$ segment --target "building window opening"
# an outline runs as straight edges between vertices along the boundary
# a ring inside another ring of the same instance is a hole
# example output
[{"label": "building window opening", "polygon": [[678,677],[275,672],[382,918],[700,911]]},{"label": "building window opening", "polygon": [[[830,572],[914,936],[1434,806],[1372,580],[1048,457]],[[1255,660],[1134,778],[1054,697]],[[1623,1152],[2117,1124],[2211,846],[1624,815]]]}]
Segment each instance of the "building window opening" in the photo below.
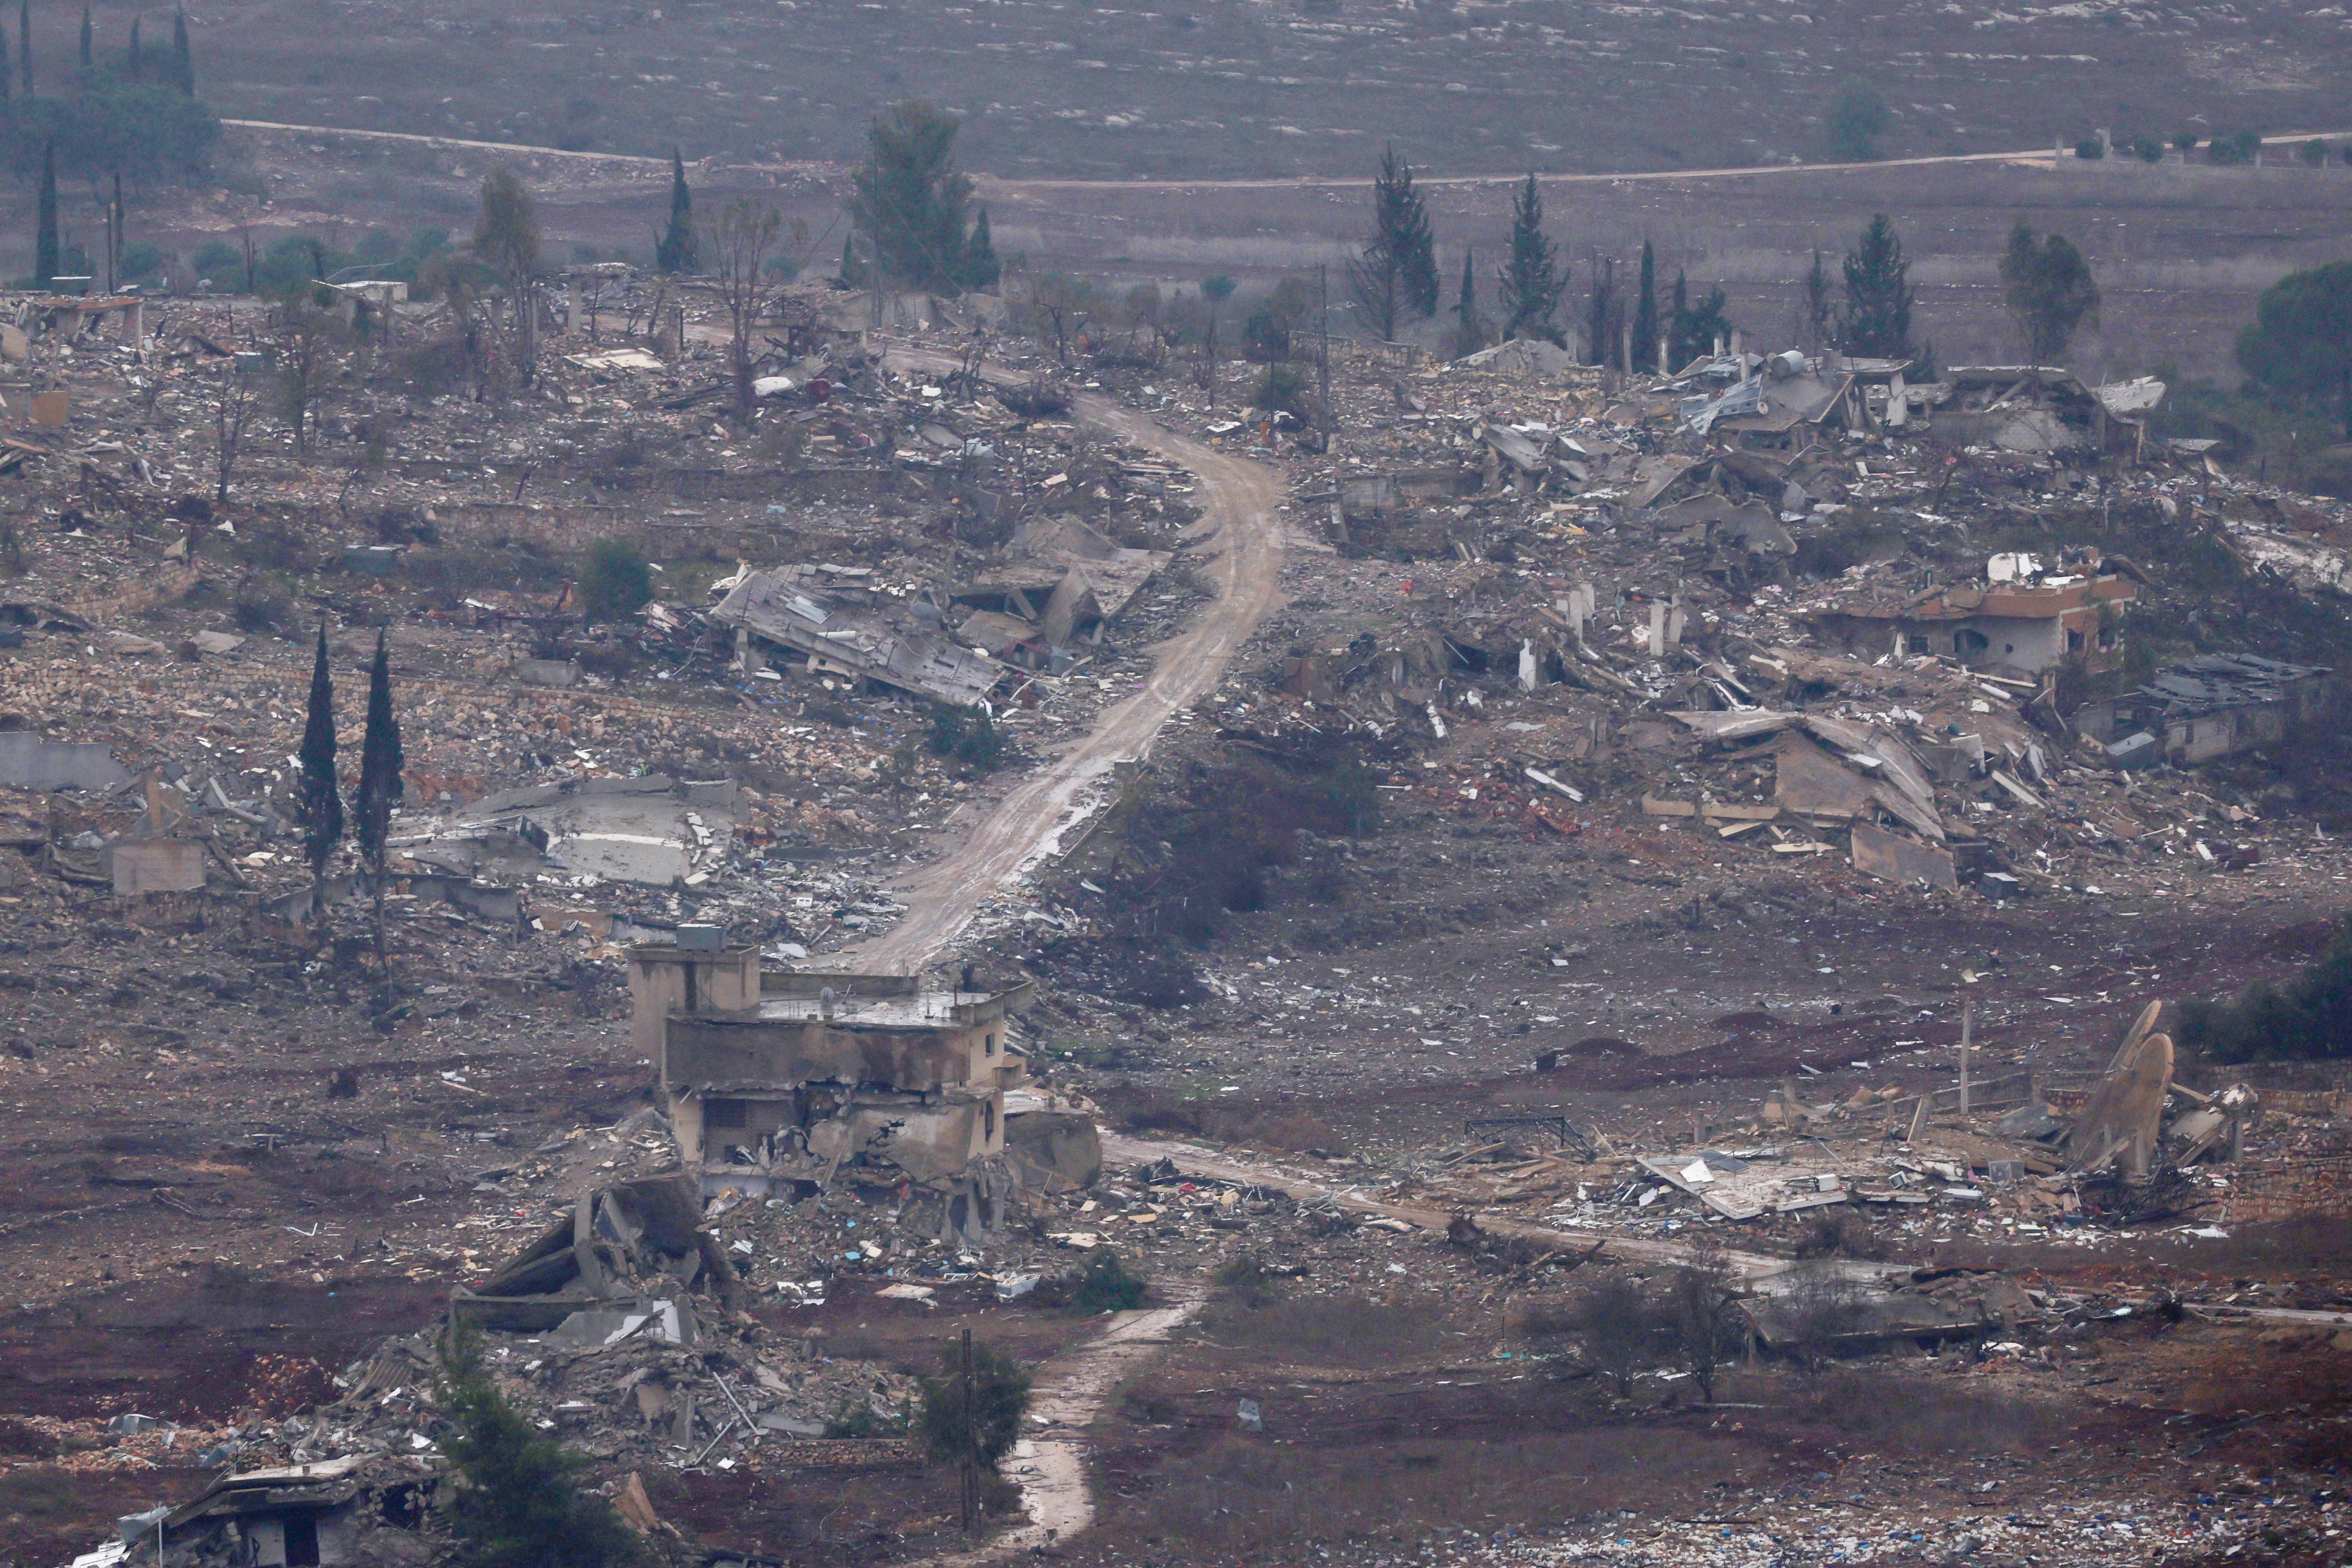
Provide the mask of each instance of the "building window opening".
[{"label": "building window opening", "polygon": [[749,1126],[748,1101],[739,1099],[714,1099],[706,1102],[705,1116],[706,1126],[714,1129],[743,1129]]},{"label": "building window opening", "polygon": [[1964,658],[1981,653],[1990,647],[1989,638],[1980,632],[1963,628],[1954,635],[1955,654]]}]

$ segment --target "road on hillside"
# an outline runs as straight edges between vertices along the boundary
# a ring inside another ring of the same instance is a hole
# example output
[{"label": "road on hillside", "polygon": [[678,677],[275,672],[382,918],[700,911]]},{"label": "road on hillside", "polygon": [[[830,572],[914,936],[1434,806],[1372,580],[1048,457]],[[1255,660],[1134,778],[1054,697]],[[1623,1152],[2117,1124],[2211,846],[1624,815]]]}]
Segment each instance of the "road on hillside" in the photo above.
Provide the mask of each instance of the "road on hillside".
[{"label": "road on hillside", "polygon": [[[1863,172],[1954,164],[2018,163],[2053,167],[2061,155],[2053,146],[2032,149],[1925,156],[1858,163],[1790,163],[1719,168],[1536,174],[1539,185],[1746,178],[1768,175]],[[1216,180],[1113,180],[1003,177],[979,173],[983,194],[1014,197],[1024,193],[1091,190],[1189,192],[1262,189],[1369,187],[1370,176],[1298,175]],[[532,155],[667,171],[669,162],[662,158],[450,138],[436,135],[226,119],[219,123],[235,128],[315,136],[330,135]],[[720,163],[708,159],[696,166],[721,173],[786,173],[846,178],[848,166],[811,162],[792,163]],[[1516,185],[1524,175],[1504,174],[1442,174],[1415,171],[1415,184],[1424,186]],[[2332,140],[2352,134],[2342,130],[2287,132],[2263,136],[2263,146],[2298,146],[2313,139]],[[2118,163],[2131,161],[2127,150],[2113,154]]]},{"label": "road on hillside", "polygon": [[[1276,509],[1285,486],[1277,471],[1179,436],[1148,416],[1102,398],[1081,396],[1075,415],[1194,473],[1203,517],[1188,536],[1196,550],[1213,556],[1202,570],[1216,593],[1186,632],[1152,648],[1155,667],[1139,689],[1099,714],[1090,731],[994,800],[966,807],[944,829],[953,846],[895,884],[909,912],[893,930],[835,959],[866,972],[912,973],[934,959],[971,920],[977,907],[1055,845],[1108,787],[1115,763],[1142,755],[1171,715],[1213,690],[1238,650],[1276,604],[1285,536]],[[893,349],[888,361],[902,367],[940,374],[956,368],[949,356]]]}]

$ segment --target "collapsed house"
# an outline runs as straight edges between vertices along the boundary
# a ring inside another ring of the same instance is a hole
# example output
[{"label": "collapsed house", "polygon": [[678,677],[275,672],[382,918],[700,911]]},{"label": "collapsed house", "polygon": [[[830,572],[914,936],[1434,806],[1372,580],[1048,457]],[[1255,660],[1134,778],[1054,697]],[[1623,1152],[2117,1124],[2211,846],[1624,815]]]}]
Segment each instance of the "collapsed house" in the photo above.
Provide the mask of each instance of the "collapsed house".
[{"label": "collapsed house", "polygon": [[724,1253],[702,1225],[702,1194],[692,1175],[677,1174],[622,1183],[581,1195],[567,1214],[477,1288],[454,1287],[449,1306],[454,1321],[501,1331],[541,1334],[551,1343],[597,1347],[639,1333],[664,1342],[691,1346],[700,1337],[695,1301],[701,1299],[706,1312],[740,1310],[745,1303],[740,1279]]},{"label": "collapsed house", "polygon": [[323,1568],[410,1560],[409,1552],[386,1552],[386,1531],[410,1537],[423,1523],[448,1468],[441,1457],[362,1452],[326,1460],[221,1475],[194,1499],[142,1527],[142,1542],[162,1539],[163,1560],[175,1568]]},{"label": "collapsed house", "polygon": [[698,886],[728,863],[737,809],[737,787],[730,779],[694,783],[650,773],[640,778],[587,777],[496,792],[418,832],[394,835],[388,845],[416,863],[468,880],[478,878],[526,882],[542,871],[557,870],[650,886]]},{"label": "collapsed house", "polygon": [[852,593],[821,587],[821,569],[806,564],[744,574],[710,614],[711,620],[734,630],[737,656],[748,672],[757,673],[777,651],[800,656],[803,670],[875,683],[961,708],[979,702],[995,685],[1005,667],[946,635],[938,608],[927,601],[895,602],[888,607],[856,604]]},{"label": "collapsed house", "polygon": [[2161,760],[2186,766],[2280,742],[2325,721],[2334,710],[2336,687],[2329,668],[2293,664],[2243,652],[2207,655],[2165,668],[2148,684],[2117,697],[2086,704],[2073,718],[2080,732],[2105,746],[2111,757],[2126,766],[2146,766]]},{"label": "collapsed house", "polygon": [[1014,531],[1005,564],[980,575],[953,595],[952,605],[971,610],[956,634],[968,646],[1024,668],[1058,675],[1075,660],[1074,647],[1099,647],[1104,632],[1171,558],[1169,552],[1118,546],[1072,515],[1028,521]]},{"label": "collapsed house", "polygon": [[763,970],[757,948],[722,946],[717,931],[686,927],[672,943],[641,942],[629,952],[635,1039],[647,1054],[686,1167],[707,1194],[804,1195],[843,1181],[919,1190],[938,1199],[942,1234],[984,1235],[996,1226],[1014,1175],[1006,1160],[1006,1090],[1026,1081],[1025,1058],[1009,1044],[1007,1019],[1030,1005],[1034,989],[1029,981],[1003,990],[929,988],[917,977]]},{"label": "collapsed house", "polygon": [[2070,661],[2090,674],[2119,667],[2123,647],[2116,607],[2137,597],[2140,574],[2129,563],[2085,550],[2047,565],[2031,554],[1993,556],[1982,584],[1902,585],[1886,574],[1864,574],[1809,611],[1808,617],[1825,646],[1869,658],[1890,651],[1899,656],[1935,655],[1979,669],[2021,678],[2039,677]]},{"label": "collapsed house", "polygon": [[1949,370],[1932,418],[1937,433],[1962,443],[2027,454],[2121,451],[2137,457],[2147,437],[2147,420],[2166,395],[2166,384],[2151,376],[2091,386],[2063,368],[2046,366],[1960,366]]}]

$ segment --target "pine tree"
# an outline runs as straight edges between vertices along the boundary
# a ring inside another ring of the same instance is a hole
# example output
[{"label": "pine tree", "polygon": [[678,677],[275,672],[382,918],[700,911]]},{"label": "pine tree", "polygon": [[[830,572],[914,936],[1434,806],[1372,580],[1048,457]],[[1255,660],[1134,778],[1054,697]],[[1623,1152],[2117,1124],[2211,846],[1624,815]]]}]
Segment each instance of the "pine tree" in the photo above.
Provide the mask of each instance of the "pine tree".
[{"label": "pine tree", "polygon": [[195,94],[191,45],[184,9],[175,12],[173,47],[173,84],[184,94],[192,97]]},{"label": "pine tree", "polygon": [[54,137],[45,142],[41,178],[37,205],[37,232],[34,283],[37,289],[50,288],[58,273],[59,259],[58,205],[57,184]]},{"label": "pine tree", "polygon": [[656,258],[657,268],[664,273],[691,273],[699,270],[698,247],[692,216],[692,198],[683,166],[682,151],[674,147],[671,209],[667,229],[656,243]]},{"label": "pine tree", "polygon": [[1455,356],[1461,359],[1484,348],[1486,331],[1476,300],[1474,252],[1466,247],[1454,315],[1457,321]]},{"label": "pine tree", "polygon": [[1717,341],[1728,341],[1732,330],[1726,315],[1727,301],[1725,290],[1719,285],[1695,303],[1686,305],[1685,285],[1677,275],[1670,358],[1677,368],[1702,355],[1710,354]]},{"label": "pine tree", "polygon": [[1678,370],[1692,357],[1688,349],[1687,319],[1689,314],[1687,290],[1685,273],[1678,269],[1674,284],[1670,308],[1666,319],[1667,357],[1670,370]]},{"label": "pine tree", "polygon": [[1842,347],[1851,355],[1908,360],[1914,352],[1909,321],[1915,295],[1907,281],[1907,260],[1887,215],[1876,213],[1843,262],[1846,303],[1841,328]]},{"label": "pine tree", "polygon": [[984,206],[979,209],[967,244],[960,280],[967,290],[983,290],[996,286],[1001,279],[1003,267],[992,247],[992,237],[988,209]]},{"label": "pine tree", "polygon": [[1543,231],[1543,210],[1536,178],[1530,172],[1514,203],[1508,261],[1498,273],[1501,304],[1507,313],[1504,331],[1507,338],[1538,337],[1558,342],[1561,335],[1553,319],[1569,280],[1552,243]]},{"label": "pine tree", "polygon": [[82,14],[79,35],[79,58],[80,69],[86,73],[94,69],[94,33],[91,13],[86,5]]},{"label": "pine tree", "polygon": [[2101,300],[2088,262],[2063,235],[2053,231],[2042,241],[2021,219],[2014,226],[2000,270],[2007,308],[2025,341],[2029,363],[2038,366],[2061,364],[2072,337],[2084,320],[2096,316]]},{"label": "pine tree", "polygon": [[1655,258],[1652,243],[1645,238],[1641,254],[1637,296],[1633,323],[1631,354],[1633,366],[1638,374],[1648,374],[1654,368],[1660,342],[1660,319],[1656,291]]},{"label": "pine tree", "polygon": [[954,143],[961,121],[929,102],[910,98],[893,104],[866,128],[867,156],[853,176],[851,214],[884,278],[896,286],[943,294],[954,293],[967,240],[965,222],[975,182],[955,166]]},{"label": "pine tree", "polygon": [[392,805],[402,797],[404,762],[399,727],[393,709],[385,634],[380,631],[371,674],[359,784],[355,801],[357,847],[373,874],[376,945],[379,961],[383,952],[383,906],[386,874],[389,821]]},{"label": "pine tree", "polygon": [[478,1338],[455,1332],[442,1348],[442,1371],[435,1390],[436,1403],[454,1429],[441,1443],[465,1480],[446,1507],[446,1515],[460,1544],[459,1562],[478,1568],[610,1568],[641,1563],[646,1556],[636,1538],[606,1500],[583,1489],[585,1459],[540,1430],[503,1397],[485,1369]]},{"label": "pine tree", "polygon": [[126,54],[126,75],[132,80],[143,79],[144,63],[142,37],[142,18],[134,16],[131,23]]},{"label": "pine tree", "polygon": [[301,780],[300,810],[303,823],[305,852],[316,879],[320,877],[334,848],[343,837],[343,809],[336,775],[336,742],[332,688],[323,619],[320,626],[304,733],[298,757]]}]

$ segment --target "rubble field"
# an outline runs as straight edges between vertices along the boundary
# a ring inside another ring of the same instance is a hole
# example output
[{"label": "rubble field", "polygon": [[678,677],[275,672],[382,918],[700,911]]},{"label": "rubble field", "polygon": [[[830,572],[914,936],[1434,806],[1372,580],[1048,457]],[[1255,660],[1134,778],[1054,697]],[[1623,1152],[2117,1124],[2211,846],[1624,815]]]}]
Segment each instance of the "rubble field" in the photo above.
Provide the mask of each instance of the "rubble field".
[{"label": "rubble field", "polygon": [[[1,1557],[29,1564],[222,1563],[268,1540],[332,1561],[427,1563],[446,1553],[446,1359],[457,1345],[671,1563],[914,1563],[961,1546],[955,1476],[919,1459],[908,1417],[961,1329],[1033,1369],[1040,1403],[985,1495],[992,1529],[1054,1528],[1048,1554],[1127,1561],[2313,1562],[2331,1560],[2352,1317],[2342,1067],[2232,1050],[2202,1002],[2265,981],[2288,1012],[2345,952],[2344,506],[2271,488],[2149,426],[2168,388],[2058,371],[1724,351],[1662,377],[1607,375],[1523,342],[1451,363],[1349,347],[1334,354],[1335,433],[1248,406],[1261,368],[1067,364],[969,314],[886,340],[821,284],[782,289],[741,422],[709,300],[626,279],[603,307],[653,331],[593,338],[551,311],[536,392],[501,400],[356,367],[307,438],[264,422],[220,495],[219,401],[282,324],[231,301],[192,301],[142,343],[30,302],[37,372],[69,405],[0,457],[0,1128]],[[380,879],[347,847],[305,859],[298,759],[314,659],[333,692],[346,784],[381,645],[406,756]],[[1191,630],[1231,628],[1240,649],[1211,692],[1066,798],[1024,795]],[[1218,477],[1244,461],[1282,476],[1280,603],[1253,628],[1221,594]],[[983,826],[1020,849],[916,974],[855,968],[908,919],[920,873]],[[1705,1369],[1658,1305],[1698,1279],[1717,1312]],[[1136,1304],[1163,1310],[1168,1343],[1120,1347]],[[1076,1462],[1097,1524],[1063,1511]],[[649,597],[601,604],[638,563]]]}]

